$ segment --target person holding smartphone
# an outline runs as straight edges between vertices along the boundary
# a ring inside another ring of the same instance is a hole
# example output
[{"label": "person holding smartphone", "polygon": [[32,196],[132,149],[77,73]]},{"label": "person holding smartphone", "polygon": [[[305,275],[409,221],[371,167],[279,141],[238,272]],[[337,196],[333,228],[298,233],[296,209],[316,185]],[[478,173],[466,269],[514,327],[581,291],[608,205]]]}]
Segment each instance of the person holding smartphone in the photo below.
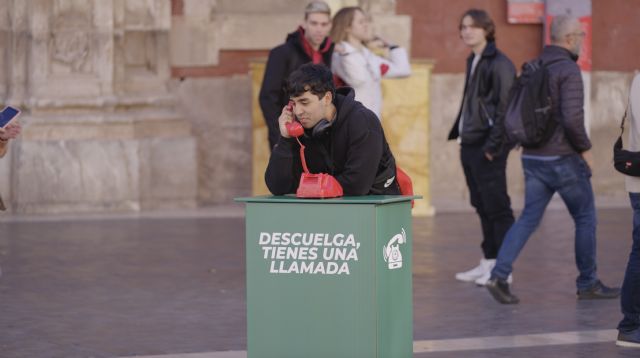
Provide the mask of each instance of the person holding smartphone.
[{"label": "person holding smartphone", "polygon": [[[0,158],[5,156],[7,152],[8,148],[8,144],[10,139],[14,139],[20,134],[21,130],[21,126],[16,120],[21,111],[11,106],[6,106],[0,113]],[[0,210],[5,210],[1,197],[0,198]]]},{"label": "person holding smartphone", "polygon": [[[14,119],[20,112],[10,107],[10,111],[16,113],[11,113],[5,120],[5,116],[8,112],[6,107],[4,111],[0,112],[0,121],[4,121],[4,123],[0,122],[0,158],[5,156],[7,152],[8,148],[8,144],[10,139],[14,139],[20,134],[21,130],[20,124],[16,121]],[[6,208],[3,201],[0,195],[0,210],[4,211]],[[0,269],[0,277],[2,273]]]}]

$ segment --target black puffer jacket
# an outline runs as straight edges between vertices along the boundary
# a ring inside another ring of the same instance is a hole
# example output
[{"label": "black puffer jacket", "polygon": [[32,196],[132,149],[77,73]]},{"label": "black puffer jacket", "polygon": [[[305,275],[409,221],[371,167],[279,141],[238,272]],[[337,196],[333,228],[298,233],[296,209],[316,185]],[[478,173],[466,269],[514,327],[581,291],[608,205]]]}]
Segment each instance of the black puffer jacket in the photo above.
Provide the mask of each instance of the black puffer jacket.
[{"label": "black puffer jacket", "polygon": [[[504,117],[510,89],[513,84],[516,72],[513,64],[510,59],[495,46],[495,42],[489,42],[486,46],[471,78],[469,76],[474,56],[473,53],[468,57],[463,102],[454,125],[447,138],[451,140],[460,137],[462,144],[482,146],[484,151],[495,156],[503,151]],[[459,122],[463,117],[463,132],[459,134]]]},{"label": "black puffer jacket", "polygon": [[[288,34],[285,43],[276,47],[270,51],[259,96],[259,101],[268,129],[270,149],[277,143],[279,136],[278,119],[284,106],[288,103],[289,99],[285,89],[286,80],[292,72],[304,64],[313,61],[303,46],[304,31],[300,28],[294,32]],[[320,52],[322,53],[323,63],[330,68],[334,45],[327,37],[320,47]]]},{"label": "black puffer jacket", "polygon": [[581,153],[591,148],[591,143],[586,132],[584,120],[584,91],[581,73],[576,61],[578,57],[562,47],[551,45],[545,47],[540,57],[544,63],[551,63],[548,67],[549,75],[549,88],[552,104],[553,117],[559,124],[548,142],[540,147],[523,150],[523,154],[547,156],[565,155]]},{"label": "black puffer jacket", "polygon": [[[396,173],[395,160],[387,142],[380,122],[374,113],[355,100],[353,89],[346,87],[338,89],[333,103],[337,109],[337,116],[327,134],[319,139],[306,135],[299,138],[306,148],[305,157],[309,170],[313,173],[328,173],[333,175],[341,185],[345,196],[377,194],[399,195],[400,191],[395,177]],[[302,171],[301,161],[299,155],[299,146],[295,139],[280,137],[277,145],[273,148],[265,176],[266,185],[274,195],[295,194]]]}]

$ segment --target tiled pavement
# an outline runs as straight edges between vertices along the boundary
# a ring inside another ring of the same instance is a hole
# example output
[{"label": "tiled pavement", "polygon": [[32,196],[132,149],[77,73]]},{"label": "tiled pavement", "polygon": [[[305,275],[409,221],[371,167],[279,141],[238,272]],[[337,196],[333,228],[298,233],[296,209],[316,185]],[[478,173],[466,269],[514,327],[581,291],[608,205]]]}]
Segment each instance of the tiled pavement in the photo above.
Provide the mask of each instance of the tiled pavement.
[{"label": "tiled pavement", "polygon": [[[167,357],[189,357],[184,353],[197,353],[193,358],[222,358],[221,351],[245,351],[244,222],[242,217],[214,215],[179,215],[175,217],[121,217],[78,219],[31,219],[0,222],[0,358],[37,357],[119,357],[141,355],[163,355]],[[618,300],[600,301],[576,301],[574,283],[576,272],[573,253],[573,226],[567,211],[560,209],[547,211],[540,229],[531,239],[515,266],[513,291],[522,299],[517,306],[503,306],[496,303],[483,288],[454,281],[454,272],[472,267],[479,259],[479,224],[474,213],[451,213],[414,221],[414,340],[449,348],[431,352],[417,351],[415,357],[615,357],[640,357],[640,350],[618,348],[614,344],[614,329],[620,317]],[[606,284],[617,285],[621,283],[630,244],[631,210],[621,208],[599,210],[598,258],[600,276]],[[565,337],[567,332],[578,332],[578,343],[591,332],[600,335],[600,340],[584,339],[584,343],[550,344],[539,335],[553,332]],[[478,342],[498,342],[497,346],[478,346]],[[463,343],[476,342],[466,349]]]}]

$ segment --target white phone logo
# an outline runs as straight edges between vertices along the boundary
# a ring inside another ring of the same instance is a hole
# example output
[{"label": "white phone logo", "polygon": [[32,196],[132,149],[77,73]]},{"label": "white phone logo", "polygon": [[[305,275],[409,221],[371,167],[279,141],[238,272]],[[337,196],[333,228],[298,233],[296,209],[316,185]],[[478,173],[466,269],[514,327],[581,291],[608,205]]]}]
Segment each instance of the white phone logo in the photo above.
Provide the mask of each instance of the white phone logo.
[{"label": "white phone logo", "polygon": [[399,244],[404,244],[407,242],[406,235],[404,228],[402,228],[400,233],[393,236],[386,245],[383,245],[383,258],[388,264],[388,269],[397,269],[402,267],[402,256],[401,252],[399,248]]}]

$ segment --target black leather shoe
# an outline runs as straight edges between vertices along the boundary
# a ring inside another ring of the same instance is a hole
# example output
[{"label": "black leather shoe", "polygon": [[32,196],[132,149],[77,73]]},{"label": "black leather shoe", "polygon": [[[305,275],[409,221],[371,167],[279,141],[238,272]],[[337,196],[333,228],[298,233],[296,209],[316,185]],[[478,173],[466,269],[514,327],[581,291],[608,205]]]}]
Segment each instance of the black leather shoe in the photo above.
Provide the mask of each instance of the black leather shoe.
[{"label": "black leather shoe", "polygon": [[489,291],[494,298],[499,302],[503,304],[515,304],[519,303],[519,299],[515,295],[511,294],[509,289],[509,285],[506,280],[504,280],[497,278],[491,278],[486,284],[485,286]]},{"label": "black leather shoe", "polygon": [[640,329],[636,329],[636,330],[629,332],[624,333],[620,331],[616,341],[616,345],[623,347],[627,347],[640,348]]},{"label": "black leather shoe", "polygon": [[599,279],[590,288],[577,291],[578,299],[612,299],[616,298],[620,296],[620,288],[613,288],[605,286]]}]

